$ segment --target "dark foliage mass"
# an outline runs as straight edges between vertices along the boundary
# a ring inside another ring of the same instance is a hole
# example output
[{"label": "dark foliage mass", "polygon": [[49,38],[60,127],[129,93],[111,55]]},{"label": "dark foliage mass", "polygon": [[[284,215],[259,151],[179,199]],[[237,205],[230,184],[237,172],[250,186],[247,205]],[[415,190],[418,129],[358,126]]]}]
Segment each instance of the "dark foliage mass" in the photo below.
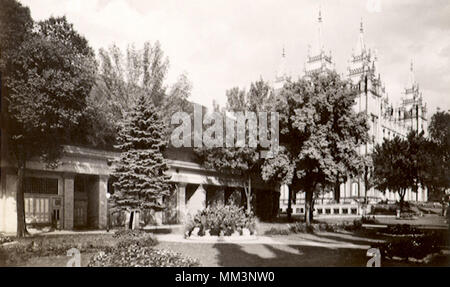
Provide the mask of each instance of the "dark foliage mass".
[{"label": "dark foliage mass", "polygon": [[373,246],[379,249],[383,258],[391,259],[395,257],[402,259],[414,258],[415,259],[424,259],[426,256],[440,252],[441,249],[448,244],[448,234],[441,232],[430,232],[432,233],[408,235],[410,236],[395,237],[383,243],[377,244]]},{"label": "dark foliage mass", "polygon": [[139,100],[134,110],[130,112],[119,133],[119,144],[117,147],[121,152],[121,156],[113,175],[116,180],[114,184],[114,192],[112,199],[114,205],[113,209],[137,209],[144,210],[149,209],[160,210],[164,207],[162,201],[164,196],[168,195],[173,186],[169,181],[171,177],[166,174],[168,168],[167,160],[163,157],[163,152],[166,146],[166,142],[164,136],[165,126],[158,112],[152,103],[148,101],[142,96]]},{"label": "dark foliage mass", "polygon": [[444,128],[442,122],[446,116],[444,113],[437,113],[432,118],[430,129],[430,137],[426,138],[423,132],[419,133],[412,131],[404,138],[396,137],[390,140],[386,140],[380,145],[376,145],[372,155],[373,165],[373,181],[377,189],[384,191],[393,191],[398,193],[400,198],[400,208],[404,208],[404,196],[409,188],[417,194],[419,187],[428,190],[432,197],[439,199],[450,185],[449,176],[449,153],[445,131],[434,131],[439,128]]}]

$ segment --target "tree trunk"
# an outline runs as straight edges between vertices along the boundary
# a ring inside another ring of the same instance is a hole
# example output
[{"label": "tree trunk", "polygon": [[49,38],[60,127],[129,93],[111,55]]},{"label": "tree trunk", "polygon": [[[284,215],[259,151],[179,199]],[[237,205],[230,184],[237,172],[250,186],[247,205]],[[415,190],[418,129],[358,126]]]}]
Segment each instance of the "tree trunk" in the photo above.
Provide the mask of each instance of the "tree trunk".
[{"label": "tree trunk", "polygon": [[368,179],[368,168],[366,165],[364,175],[364,180],[365,194],[364,203],[368,204],[368,190],[370,189]]},{"label": "tree trunk", "polygon": [[287,220],[290,221],[291,221],[292,215],[292,188],[290,185],[288,188],[288,201],[287,216]]},{"label": "tree trunk", "polygon": [[18,165],[17,178],[18,176],[16,195],[17,217],[17,237],[23,237],[28,234],[26,227],[25,217],[24,200],[24,188],[25,170],[26,166],[24,160],[19,160]]},{"label": "tree trunk", "polygon": [[399,191],[399,194],[400,198],[399,202],[400,214],[403,210],[404,196],[405,196],[406,190],[403,190]]},{"label": "tree trunk", "polygon": [[340,186],[339,181],[336,181],[335,185],[334,186],[334,198],[337,204],[338,203],[340,202]]},{"label": "tree trunk", "polygon": [[[135,228],[136,222],[135,224],[136,218],[136,214],[134,210],[130,210],[129,213],[128,220],[126,220],[126,229],[130,230],[134,230]],[[156,222],[156,219],[155,220]]]},{"label": "tree trunk", "polygon": [[306,226],[310,227],[313,221],[313,197],[313,189],[305,191],[305,218]]},{"label": "tree trunk", "polygon": [[251,192],[251,177],[249,177],[248,180],[248,185],[244,185],[244,188],[246,196],[247,210],[247,214],[250,214],[251,212],[251,199],[252,201]]},{"label": "tree trunk", "polygon": [[420,201],[418,199],[418,185],[416,182],[414,185],[414,191],[416,195],[416,202]]}]

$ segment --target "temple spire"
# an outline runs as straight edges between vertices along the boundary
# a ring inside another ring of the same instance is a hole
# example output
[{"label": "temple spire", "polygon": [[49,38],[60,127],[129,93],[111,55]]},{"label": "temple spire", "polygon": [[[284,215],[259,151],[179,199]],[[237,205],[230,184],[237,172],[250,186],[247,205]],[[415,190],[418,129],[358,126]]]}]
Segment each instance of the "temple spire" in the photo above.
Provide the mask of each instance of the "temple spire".
[{"label": "temple spire", "polygon": [[320,73],[328,71],[334,70],[334,65],[332,61],[331,50],[329,56],[325,52],[325,46],[323,42],[322,27],[322,23],[323,21],[321,8],[319,5],[318,18],[318,27],[317,42],[313,44],[313,49],[310,49],[310,46],[308,44],[308,51],[307,60],[305,64],[305,74],[309,75],[315,72],[319,72]]},{"label": "temple spire", "polygon": [[361,55],[365,50],[364,36],[363,21],[361,17],[360,28],[360,32],[359,36],[354,53],[356,54],[354,55]]},{"label": "temple spire", "polygon": [[321,7],[319,7],[318,25],[318,53],[321,53],[323,50],[322,33],[322,22]]},{"label": "temple spire", "polygon": [[411,60],[410,65],[408,81],[406,90],[411,89],[412,91],[416,89],[418,86],[415,79],[415,75],[414,71],[413,60]]},{"label": "temple spire", "polygon": [[409,81],[409,87],[413,87],[415,83],[415,78],[413,65],[413,61],[411,60],[410,64]]},{"label": "temple spire", "polygon": [[276,76],[275,82],[278,83],[285,83],[283,82],[287,79],[286,62],[286,55],[284,45],[282,49],[281,57],[278,70]]}]

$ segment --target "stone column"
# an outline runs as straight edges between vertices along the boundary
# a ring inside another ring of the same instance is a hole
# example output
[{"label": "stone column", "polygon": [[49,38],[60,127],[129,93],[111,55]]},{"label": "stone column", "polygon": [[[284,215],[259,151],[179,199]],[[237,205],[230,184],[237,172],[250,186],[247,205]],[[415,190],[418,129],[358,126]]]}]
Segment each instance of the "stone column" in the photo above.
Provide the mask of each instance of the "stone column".
[{"label": "stone column", "polygon": [[106,175],[101,175],[99,176],[98,187],[98,199],[99,203],[98,208],[99,208],[98,213],[98,228],[101,229],[106,229],[107,221],[107,200],[106,196],[108,185],[108,176]]},{"label": "stone column", "polygon": [[[2,180],[6,180],[4,187],[5,187],[4,194],[0,203],[2,208],[0,213],[2,224],[0,224],[0,231],[10,234],[13,234],[17,232],[17,209],[16,200],[17,180],[17,176],[13,174],[5,174],[5,168],[2,173]],[[1,186],[3,189],[3,181]]]},{"label": "stone column", "polygon": [[[154,217],[156,222],[156,225],[159,226],[163,225],[163,214],[164,210],[160,210],[162,211],[157,211],[154,213]],[[162,204],[163,203],[163,199],[161,198],[159,198],[158,201],[159,204]]]},{"label": "stone column", "polygon": [[89,200],[89,213],[91,227],[102,229],[106,229],[107,217],[107,201],[106,197],[107,189],[108,176],[104,175],[99,175],[97,179],[93,183],[91,190],[87,191],[89,192],[88,196]]},{"label": "stone column", "polygon": [[202,185],[199,185],[197,189],[192,195],[187,202],[187,213],[193,216],[200,210],[201,210],[205,209],[206,205],[206,192]]},{"label": "stone column", "polygon": [[177,212],[178,220],[180,223],[184,223],[186,214],[186,188],[187,184],[185,183],[178,183],[177,186]]},{"label": "stone column", "polygon": [[63,179],[64,197],[63,195],[64,201],[64,208],[63,206],[64,212],[63,210],[64,216],[64,224],[63,228],[66,230],[71,230],[73,229],[74,221],[74,175],[72,174],[64,174]]}]

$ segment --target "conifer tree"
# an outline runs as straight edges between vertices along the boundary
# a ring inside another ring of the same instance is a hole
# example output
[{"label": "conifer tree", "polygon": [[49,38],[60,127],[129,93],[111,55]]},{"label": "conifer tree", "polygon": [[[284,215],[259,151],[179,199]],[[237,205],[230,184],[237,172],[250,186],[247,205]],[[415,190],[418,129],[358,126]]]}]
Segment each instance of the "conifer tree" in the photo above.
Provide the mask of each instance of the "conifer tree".
[{"label": "conifer tree", "polygon": [[162,200],[164,196],[168,195],[172,187],[169,176],[165,174],[168,169],[168,165],[166,160],[163,156],[163,151],[166,146],[166,142],[164,139],[165,126],[155,107],[150,100],[146,100],[145,96],[140,96],[135,107],[128,115],[120,130],[118,137],[119,143],[117,147],[121,152],[120,160],[117,165],[114,175],[116,182],[113,184],[115,189],[112,198],[114,206],[113,208],[117,210],[129,210],[133,209],[142,210],[147,210],[152,209],[156,211],[160,211],[164,208]]}]

